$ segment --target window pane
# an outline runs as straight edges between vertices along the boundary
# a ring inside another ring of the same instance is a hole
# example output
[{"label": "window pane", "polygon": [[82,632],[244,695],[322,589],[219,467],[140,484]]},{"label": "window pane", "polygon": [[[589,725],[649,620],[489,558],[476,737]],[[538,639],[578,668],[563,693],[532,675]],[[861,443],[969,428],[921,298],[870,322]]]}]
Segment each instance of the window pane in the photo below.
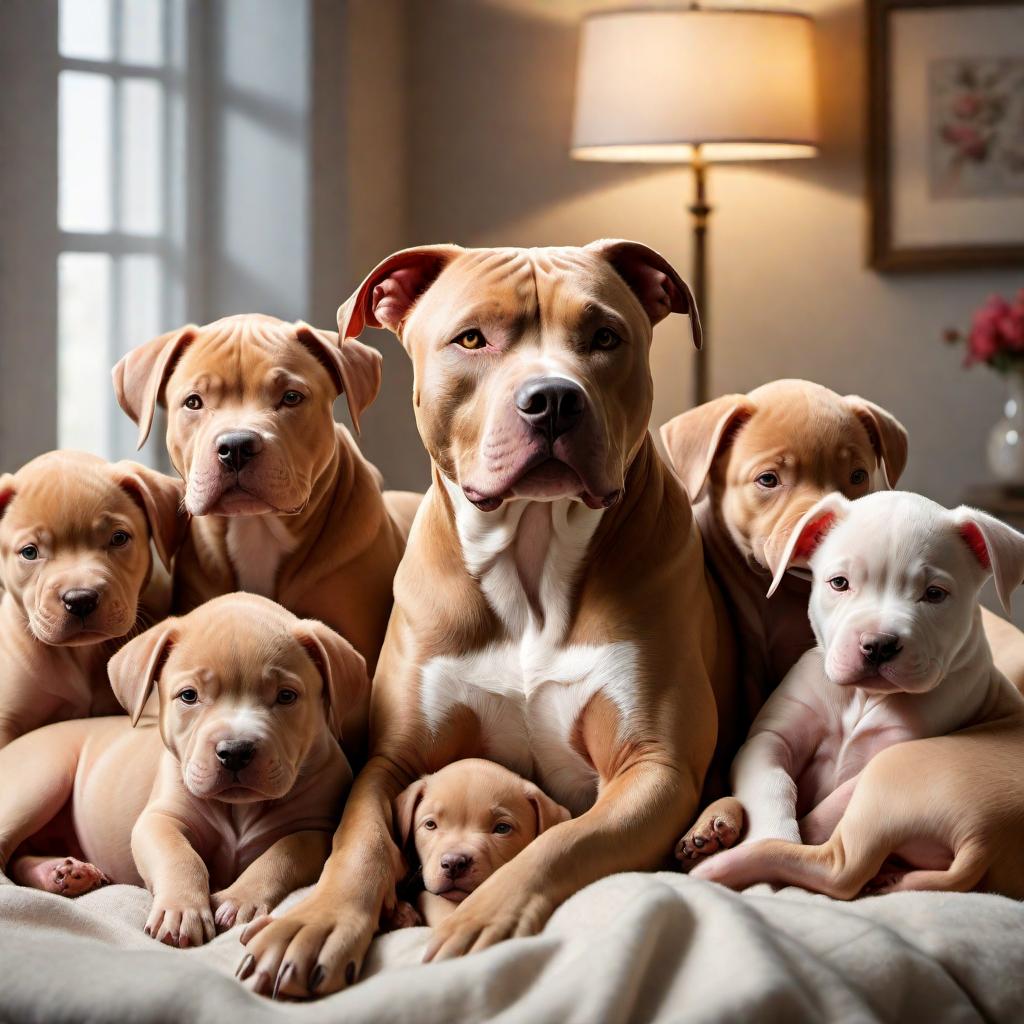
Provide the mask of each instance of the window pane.
[{"label": "window pane", "polygon": [[111,115],[113,82],[108,76],[64,70],[59,76],[59,224],[64,231],[108,232],[111,227]]},{"label": "window pane", "polygon": [[66,57],[102,60],[109,60],[113,57],[111,0],[59,0],[59,53]]},{"label": "window pane", "polygon": [[90,451],[105,457],[110,457],[108,432],[111,388],[110,379],[110,306],[112,275],[112,259],[108,254],[64,253],[58,257],[58,358],[58,446]]},{"label": "window pane", "polygon": [[120,82],[121,97],[120,120],[121,139],[120,162],[121,184],[120,197],[120,227],[128,233],[158,234],[162,227],[162,197],[164,162],[164,86],[159,82],[143,79],[130,79]]},{"label": "window pane", "polygon": [[158,65],[164,63],[165,0],[121,0],[120,57],[123,62],[144,65]]}]

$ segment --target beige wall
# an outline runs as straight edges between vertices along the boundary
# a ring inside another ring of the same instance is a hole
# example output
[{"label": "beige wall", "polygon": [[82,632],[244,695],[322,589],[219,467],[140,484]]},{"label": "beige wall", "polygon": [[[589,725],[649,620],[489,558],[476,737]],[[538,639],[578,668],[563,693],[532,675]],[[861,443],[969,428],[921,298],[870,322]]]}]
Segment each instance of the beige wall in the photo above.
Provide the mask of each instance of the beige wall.
[{"label": "beige wall", "polygon": [[[957,502],[965,484],[984,477],[984,438],[1000,403],[1001,383],[986,371],[961,372],[958,354],[942,346],[942,327],[960,322],[992,290],[1011,291],[1023,282],[1020,272],[885,277],[864,267],[866,215],[862,161],[864,54],[861,6],[844,0],[823,0],[806,6],[816,16],[824,116],[824,146],[815,161],[712,168],[711,383],[714,392],[744,391],[777,376],[806,376],[845,392],[859,392],[894,410],[911,430],[911,460],[903,483],[945,502]],[[586,0],[410,0],[407,24],[406,197],[408,242],[456,241],[467,245],[581,243],[603,236],[635,237],[656,246],[686,272],[689,250],[687,214],[690,180],[685,168],[651,169],[572,162],[568,155],[578,18],[586,11],[622,2]],[[398,347],[388,342],[385,393],[365,431],[366,443],[390,480],[411,485],[417,472],[406,367]],[[656,425],[685,408],[690,387],[686,321],[674,318],[658,329],[655,345]],[[390,443],[382,448],[371,441],[378,422],[387,422]],[[377,161],[388,161],[387,148],[376,150]]]}]

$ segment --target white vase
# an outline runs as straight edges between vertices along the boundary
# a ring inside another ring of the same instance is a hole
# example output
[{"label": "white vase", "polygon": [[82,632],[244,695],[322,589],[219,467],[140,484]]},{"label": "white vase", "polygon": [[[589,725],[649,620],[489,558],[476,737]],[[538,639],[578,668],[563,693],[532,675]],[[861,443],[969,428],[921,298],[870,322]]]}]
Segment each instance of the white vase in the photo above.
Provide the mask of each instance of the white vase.
[{"label": "white vase", "polygon": [[1002,483],[1024,488],[1024,369],[1015,369],[1006,374],[1007,396],[1003,411],[1003,416],[990,431],[987,450],[989,466],[992,472]]}]

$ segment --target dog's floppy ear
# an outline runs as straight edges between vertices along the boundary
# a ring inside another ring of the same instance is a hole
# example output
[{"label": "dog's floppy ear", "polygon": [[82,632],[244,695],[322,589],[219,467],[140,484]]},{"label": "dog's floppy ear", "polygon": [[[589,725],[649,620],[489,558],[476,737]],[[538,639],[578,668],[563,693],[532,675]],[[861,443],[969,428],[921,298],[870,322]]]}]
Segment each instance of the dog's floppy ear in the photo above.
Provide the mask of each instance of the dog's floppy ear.
[{"label": "dog's floppy ear", "polygon": [[733,438],[738,428],[754,414],[755,406],[745,394],[730,394],[710,401],[677,416],[661,427],[661,437],[673,469],[680,479],[691,501],[695,502],[703,489],[714,461]]},{"label": "dog's floppy ear", "polygon": [[305,650],[320,673],[323,683],[323,695],[329,729],[334,736],[341,738],[343,719],[348,712],[367,693],[369,686],[365,661],[349,642],[328,626],[316,620],[307,619],[297,622],[293,631],[295,638]]},{"label": "dog's floppy ear", "polygon": [[354,430],[358,434],[360,430],[360,415],[375,399],[380,389],[382,373],[382,356],[376,349],[350,338],[341,343],[337,333],[312,327],[304,322],[295,324],[297,339],[310,350],[332,375],[339,392],[345,394]]},{"label": "dog's floppy ear", "polygon": [[997,593],[1005,612],[1010,615],[1012,593],[1024,580],[1024,535],[993,516],[972,508],[961,506],[953,511],[954,520],[959,534],[971,551],[984,571],[992,573]]},{"label": "dog's floppy ear", "polygon": [[108,662],[107,670],[112,689],[122,707],[129,713],[133,727],[137,724],[151,692],[158,681],[164,664],[176,638],[177,618],[171,617],[157,624],[124,645]]},{"label": "dog's floppy ear", "polygon": [[408,841],[412,832],[416,808],[422,800],[426,787],[426,782],[423,777],[413,782],[400,793],[394,802],[394,820],[396,833],[399,839],[399,846],[404,847]]},{"label": "dog's floppy ear", "polygon": [[403,324],[420,295],[431,286],[445,267],[457,256],[466,250],[452,243],[417,247],[399,251],[386,258],[371,271],[353,294],[338,310],[338,333],[343,340],[358,337],[365,327],[387,328],[401,338]]},{"label": "dog's floppy ear", "polygon": [[771,567],[775,575],[766,596],[771,597],[791,565],[797,562],[806,564],[833,527],[846,516],[851,502],[838,492],[833,492],[821,499],[803,515],[792,532],[784,548],[778,565]]},{"label": "dog's floppy ear", "polygon": [[185,483],[138,463],[122,460],[111,467],[121,488],[127,492],[142,509],[148,521],[152,538],[158,554],[165,567],[170,571],[172,558],[186,538],[189,518],[182,510]]},{"label": "dog's floppy ear", "polygon": [[908,457],[908,437],[906,429],[891,413],[877,405],[856,395],[847,395],[844,400],[865,427],[877,457],[883,466],[889,490],[894,488],[905,468]]},{"label": "dog's floppy ear", "polygon": [[8,473],[0,474],[0,518],[2,518],[8,505],[15,494],[15,479],[13,474]]},{"label": "dog's floppy ear", "polygon": [[523,788],[528,801],[533,805],[536,817],[536,831],[538,835],[555,825],[570,819],[571,815],[567,809],[553,800],[536,785],[529,781],[523,779]]},{"label": "dog's floppy ear", "polygon": [[699,314],[690,288],[668,261],[656,251],[641,243],[618,239],[602,239],[588,244],[585,248],[605,258],[625,281],[640,302],[653,327],[671,313],[686,313],[690,315],[693,344],[699,350],[702,345],[702,332]]},{"label": "dog's floppy ear", "polygon": [[121,358],[112,371],[113,384],[118,403],[139,427],[137,447],[141,449],[149,434],[154,414],[162,389],[183,351],[194,338],[198,329],[194,324],[164,334],[134,349]]}]

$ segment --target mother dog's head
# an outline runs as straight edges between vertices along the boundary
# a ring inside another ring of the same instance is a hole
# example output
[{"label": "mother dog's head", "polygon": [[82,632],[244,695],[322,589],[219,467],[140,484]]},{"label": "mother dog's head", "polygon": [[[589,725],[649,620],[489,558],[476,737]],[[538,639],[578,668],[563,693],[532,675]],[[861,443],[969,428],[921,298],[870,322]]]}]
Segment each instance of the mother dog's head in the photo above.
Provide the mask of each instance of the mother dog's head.
[{"label": "mother dog's head", "polygon": [[691,312],[695,343],[700,344],[700,328],[689,289],[663,257],[641,244],[623,241],[600,241],[584,247],[466,249],[450,244],[399,251],[378,265],[339,311],[339,337],[355,338],[365,326],[389,328],[399,337],[415,362],[414,406],[419,431],[436,466],[479,509],[490,512],[508,499],[576,497],[595,509],[609,506],[621,495],[627,470],[645,438],[654,394],[648,358],[653,326],[672,312]]}]

